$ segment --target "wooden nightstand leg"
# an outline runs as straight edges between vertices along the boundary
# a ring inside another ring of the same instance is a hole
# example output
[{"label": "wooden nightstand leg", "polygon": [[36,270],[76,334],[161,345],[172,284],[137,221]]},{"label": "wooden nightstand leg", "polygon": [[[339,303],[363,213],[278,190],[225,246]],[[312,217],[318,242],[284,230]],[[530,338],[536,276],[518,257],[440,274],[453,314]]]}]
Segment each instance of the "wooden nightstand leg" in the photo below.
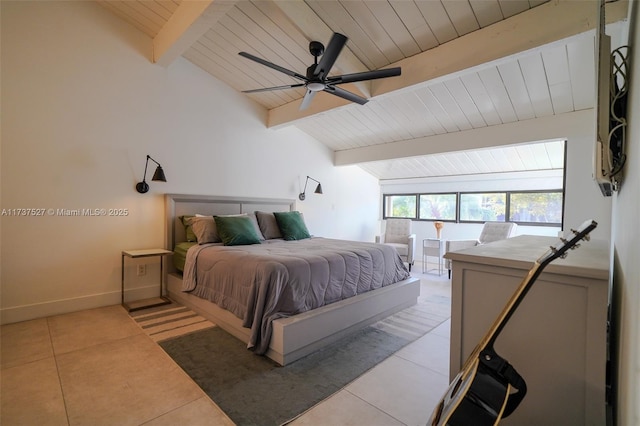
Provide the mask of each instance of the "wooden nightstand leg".
[{"label": "wooden nightstand leg", "polygon": [[164,299],[163,294],[163,277],[164,275],[163,270],[164,256],[160,256],[160,282],[159,297],[162,299]]},{"label": "wooden nightstand leg", "polygon": [[125,256],[123,253],[121,256],[121,305],[125,306],[124,305],[124,279],[125,275],[124,268],[124,262]]}]

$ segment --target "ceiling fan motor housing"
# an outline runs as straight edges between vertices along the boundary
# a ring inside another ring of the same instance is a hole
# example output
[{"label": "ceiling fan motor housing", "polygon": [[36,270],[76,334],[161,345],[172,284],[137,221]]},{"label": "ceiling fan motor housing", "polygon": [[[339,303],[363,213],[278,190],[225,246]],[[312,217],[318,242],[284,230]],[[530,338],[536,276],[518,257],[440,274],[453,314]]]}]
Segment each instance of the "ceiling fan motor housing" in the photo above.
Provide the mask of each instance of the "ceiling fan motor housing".
[{"label": "ceiling fan motor housing", "polygon": [[321,42],[315,41],[311,41],[309,44],[309,50],[311,54],[312,55],[317,58],[317,57],[321,56],[324,52],[324,46]]}]

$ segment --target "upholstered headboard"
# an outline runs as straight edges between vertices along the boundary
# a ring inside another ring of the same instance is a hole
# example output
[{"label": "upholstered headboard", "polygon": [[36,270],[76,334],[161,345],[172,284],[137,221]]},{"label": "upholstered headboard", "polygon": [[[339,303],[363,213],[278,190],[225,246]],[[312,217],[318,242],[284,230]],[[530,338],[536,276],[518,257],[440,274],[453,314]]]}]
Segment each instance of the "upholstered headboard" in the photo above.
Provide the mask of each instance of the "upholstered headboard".
[{"label": "upholstered headboard", "polygon": [[165,248],[172,251],[176,243],[186,241],[185,230],[179,216],[196,214],[209,215],[221,215],[247,213],[252,213],[256,211],[272,212],[277,211],[290,211],[295,209],[295,200],[287,199],[248,198],[217,196],[207,196],[176,194],[165,194],[165,201],[166,232],[165,241]]}]

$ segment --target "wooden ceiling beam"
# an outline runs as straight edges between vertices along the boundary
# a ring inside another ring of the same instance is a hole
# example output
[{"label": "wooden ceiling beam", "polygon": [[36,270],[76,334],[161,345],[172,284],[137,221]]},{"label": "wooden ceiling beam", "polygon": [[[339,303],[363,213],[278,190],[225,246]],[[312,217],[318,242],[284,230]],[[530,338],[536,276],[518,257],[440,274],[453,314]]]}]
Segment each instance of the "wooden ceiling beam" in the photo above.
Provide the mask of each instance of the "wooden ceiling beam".
[{"label": "wooden ceiling beam", "polygon": [[236,2],[231,0],[183,0],[170,18],[153,40],[152,62],[167,66],[186,51],[216,23]]},{"label": "wooden ceiling beam", "polygon": [[[478,66],[526,51],[594,29],[596,24],[596,2],[585,2],[569,0],[553,0],[506,19],[390,65],[402,67],[402,76],[371,81],[371,94],[377,96],[406,88]],[[304,111],[298,111],[299,102],[293,102],[268,110],[267,127],[281,126],[302,118],[344,105],[339,99],[329,99]],[[628,6],[627,0],[606,3],[606,15],[607,23],[617,22],[626,18]]]},{"label": "wooden ceiling beam", "polygon": [[588,109],[556,115],[461,131],[417,138],[410,140],[400,141],[339,151],[334,152],[334,165],[341,166],[429,155],[480,149],[493,147],[514,145],[554,139],[574,139],[587,140],[593,133],[592,125],[595,116],[592,109]]}]

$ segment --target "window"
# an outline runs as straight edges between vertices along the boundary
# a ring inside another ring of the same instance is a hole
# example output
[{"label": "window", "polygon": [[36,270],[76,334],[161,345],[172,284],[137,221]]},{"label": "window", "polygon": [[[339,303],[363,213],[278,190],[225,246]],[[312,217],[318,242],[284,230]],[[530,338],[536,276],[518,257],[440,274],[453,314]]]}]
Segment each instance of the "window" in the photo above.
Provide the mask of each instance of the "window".
[{"label": "window", "polygon": [[509,220],[514,222],[523,223],[532,223],[561,224],[563,207],[562,192],[536,192],[510,193],[510,199]]},{"label": "window", "polygon": [[506,193],[460,193],[460,212],[459,221],[481,222],[490,221],[505,221],[506,213]]},{"label": "window", "polygon": [[416,194],[412,194],[408,195],[384,195],[384,217],[411,218],[415,220],[416,216],[417,198]]},{"label": "window", "polygon": [[457,193],[449,193],[447,194],[419,194],[419,219],[439,221],[456,221],[457,199]]},{"label": "window", "polygon": [[383,218],[408,218],[416,220],[435,221],[466,222],[509,221],[525,225],[554,226],[562,226],[564,194],[562,190],[538,190],[540,191],[504,192],[478,192],[402,194],[384,194]]}]

